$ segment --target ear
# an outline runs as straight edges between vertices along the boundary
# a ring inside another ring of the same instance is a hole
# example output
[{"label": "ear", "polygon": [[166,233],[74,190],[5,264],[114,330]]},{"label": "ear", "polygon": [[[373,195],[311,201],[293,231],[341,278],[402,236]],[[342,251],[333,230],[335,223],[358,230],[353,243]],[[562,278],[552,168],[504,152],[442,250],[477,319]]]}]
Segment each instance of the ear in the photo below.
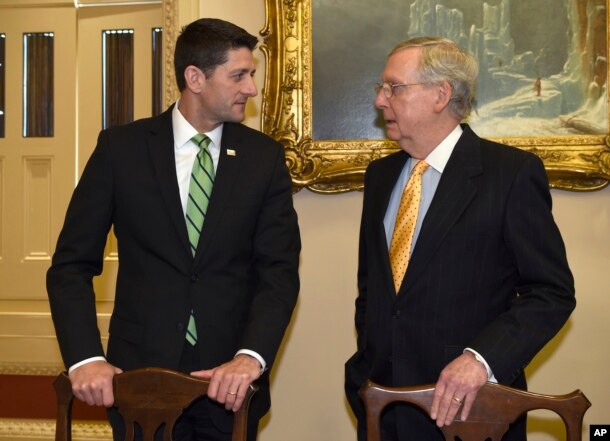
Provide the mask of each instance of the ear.
[{"label": "ear", "polygon": [[442,82],[436,86],[437,88],[437,98],[435,104],[435,111],[439,112],[445,109],[448,105],[452,96],[452,90],[451,85],[447,82]]},{"label": "ear", "polygon": [[190,65],[185,68],[184,73],[185,83],[187,89],[194,93],[200,93],[205,83],[205,74],[197,66]]}]

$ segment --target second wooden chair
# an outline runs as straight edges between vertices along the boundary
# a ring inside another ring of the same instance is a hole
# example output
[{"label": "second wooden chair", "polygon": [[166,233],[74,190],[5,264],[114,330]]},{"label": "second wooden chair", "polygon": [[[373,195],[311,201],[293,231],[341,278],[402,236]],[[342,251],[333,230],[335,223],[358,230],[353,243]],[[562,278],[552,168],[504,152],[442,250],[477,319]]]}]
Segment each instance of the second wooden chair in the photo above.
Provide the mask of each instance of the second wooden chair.
[{"label": "second wooden chair", "polygon": [[[566,426],[567,441],[581,441],[582,423],[584,415],[591,403],[579,389],[567,395],[543,395],[487,382],[479,391],[466,421],[456,420],[451,424],[442,428],[445,440],[478,441],[483,440],[500,441],[510,424],[527,411],[538,409],[549,409],[560,415]],[[367,414],[367,441],[380,441],[379,419],[383,410],[389,403],[402,401],[421,407],[429,416],[434,392],[434,385],[427,385],[419,387],[384,387],[369,381],[360,389],[360,395],[364,401]]]}]

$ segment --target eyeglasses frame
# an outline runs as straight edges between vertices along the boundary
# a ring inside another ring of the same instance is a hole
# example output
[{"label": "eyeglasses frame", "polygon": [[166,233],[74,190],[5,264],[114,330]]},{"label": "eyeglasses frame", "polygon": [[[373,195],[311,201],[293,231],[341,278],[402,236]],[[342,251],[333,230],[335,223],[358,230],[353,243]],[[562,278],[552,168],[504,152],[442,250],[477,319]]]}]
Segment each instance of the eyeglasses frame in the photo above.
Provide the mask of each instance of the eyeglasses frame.
[{"label": "eyeglasses frame", "polygon": [[[394,89],[398,87],[405,87],[426,84],[424,83],[392,83],[385,81],[384,82],[375,84],[374,87],[376,94],[379,94],[382,90],[385,96],[388,100],[393,96],[395,96]],[[385,92],[389,89],[389,94]],[[387,89],[383,87],[387,85]]]}]

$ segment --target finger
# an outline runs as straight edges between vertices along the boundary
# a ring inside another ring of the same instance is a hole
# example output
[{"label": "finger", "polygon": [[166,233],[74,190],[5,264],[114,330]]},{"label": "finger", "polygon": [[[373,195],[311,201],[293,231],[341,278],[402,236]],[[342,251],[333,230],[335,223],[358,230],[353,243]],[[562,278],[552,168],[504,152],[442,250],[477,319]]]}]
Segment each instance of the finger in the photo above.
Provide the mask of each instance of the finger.
[{"label": "finger", "polygon": [[98,406],[102,404],[101,395],[98,390],[98,386],[94,383],[87,383],[83,384],[76,382],[73,385],[73,392],[76,397],[80,400],[86,403],[90,406]]},{"label": "finger", "polygon": [[233,407],[235,398],[234,397],[236,396],[228,393],[227,394],[224,399],[225,409],[230,411]]},{"label": "finger", "polygon": [[[237,386],[230,386],[228,391],[227,391],[225,403],[225,408],[228,410],[233,410],[236,404],[238,397],[238,393],[239,387]],[[237,391],[233,392],[233,389]]]},{"label": "finger", "polygon": [[[440,397],[439,407],[436,419],[437,425],[438,427],[442,427],[446,422],[448,418],[452,418],[451,411],[455,409],[457,412],[456,406],[457,402],[453,400],[453,398],[457,392],[454,389],[446,388],[445,392],[441,398]],[[456,415],[454,411],[453,416]]]},{"label": "finger", "polygon": [[227,410],[230,410],[232,407],[237,394],[239,391],[239,380],[231,371],[224,369],[226,370],[219,370],[216,375],[213,379],[217,377],[219,381],[219,387],[217,396],[220,403],[225,403]]},{"label": "finger", "polygon": [[239,387],[237,395],[236,395],[234,404],[231,410],[236,413],[239,410],[245,399],[246,394],[249,387],[248,383],[244,382]]},{"label": "finger", "polygon": [[466,421],[473,405],[478,391],[476,392],[470,393],[465,397],[464,402],[461,413],[461,419],[462,421]]},{"label": "finger", "polygon": [[[221,384],[217,377],[212,376],[209,380],[208,390],[207,393],[208,397],[214,400],[218,400],[220,392],[219,388],[220,388]],[[223,401],[221,402],[224,402],[224,398],[223,396]]]},{"label": "finger", "polygon": [[463,403],[463,399],[459,398],[458,396],[454,395],[451,399],[451,404],[449,408],[445,417],[444,424],[445,425],[449,425],[453,422],[458,411],[462,405]]},{"label": "finger", "polygon": [[436,421],[438,427],[442,427],[445,423],[447,419],[453,403],[452,398],[453,393],[449,394],[445,393],[441,399],[437,416]]},{"label": "finger", "polygon": [[219,402],[221,397],[224,400],[220,402],[225,403],[229,401],[232,403],[237,392],[236,391],[239,386],[232,386],[232,379],[228,378],[224,378],[220,383],[218,394]]},{"label": "finger", "polygon": [[235,381],[226,381],[227,386],[226,387],[226,394],[225,392],[226,397],[225,402],[227,411],[232,409],[239,392],[240,384]]},{"label": "finger", "polygon": [[113,389],[113,385],[111,383],[110,385],[102,388],[100,392],[101,405],[102,405],[108,408],[112,406],[114,403]]},{"label": "finger", "polygon": [[95,405],[94,400],[91,394],[86,392],[85,390],[75,389],[73,389],[73,393],[76,398],[81,401],[84,402],[90,406],[94,406]]},{"label": "finger", "polygon": [[237,412],[241,407],[242,403],[243,404],[244,399],[242,396],[241,398],[238,396],[235,401],[231,409],[233,412]]},{"label": "finger", "polygon": [[211,379],[213,375],[215,370],[213,369],[209,369],[211,370],[206,370],[194,371],[189,374],[193,376],[200,378],[207,379]]},{"label": "finger", "polygon": [[445,386],[439,381],[436,385],[431,408],[430,415],[432,419],[436,420],[438,415],[439,410],[441,401],[445,391]]},{"label": "finger", "polygon": [[102,388],[100,387],[93,386],[90,392],[93,401],[95,406],[101,406],[103,403]]}]

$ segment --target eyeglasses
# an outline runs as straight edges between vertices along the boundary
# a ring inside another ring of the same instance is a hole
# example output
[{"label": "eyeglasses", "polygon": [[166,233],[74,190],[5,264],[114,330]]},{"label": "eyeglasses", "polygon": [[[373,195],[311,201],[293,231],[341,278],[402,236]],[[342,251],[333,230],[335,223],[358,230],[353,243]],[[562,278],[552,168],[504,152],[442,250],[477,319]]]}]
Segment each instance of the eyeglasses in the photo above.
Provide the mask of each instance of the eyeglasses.
[{"label": "eyeglasses", "polygon": [[379,94],[380,91],[383,91],[385,97],[389,99],[395,94],[394,89],[397,88],[412,86],[424,84],[425,83],[398,83],[394,84],[387,82],[381,83],[376,83],[374,87],[376,94]]}]

